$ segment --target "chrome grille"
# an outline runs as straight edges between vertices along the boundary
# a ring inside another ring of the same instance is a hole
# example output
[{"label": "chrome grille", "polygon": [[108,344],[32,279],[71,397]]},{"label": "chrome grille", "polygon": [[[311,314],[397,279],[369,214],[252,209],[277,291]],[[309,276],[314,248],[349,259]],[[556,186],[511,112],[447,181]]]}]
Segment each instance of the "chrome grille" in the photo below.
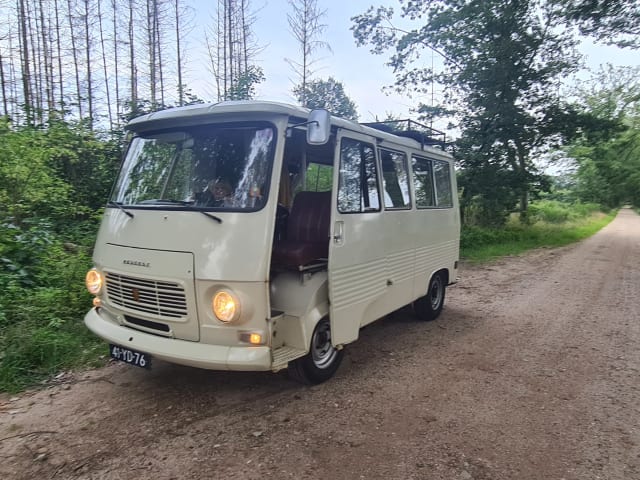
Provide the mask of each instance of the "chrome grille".
[{"label": "chrome grille", "polygon": [[132,311],[155,315],[160,317],[171,318],[180,318],[187,315],[187,306],[184,288],[176,283],[131,277],[107,272],[105,276],[106,280],[106,290],[110,302],[118,306]]}]

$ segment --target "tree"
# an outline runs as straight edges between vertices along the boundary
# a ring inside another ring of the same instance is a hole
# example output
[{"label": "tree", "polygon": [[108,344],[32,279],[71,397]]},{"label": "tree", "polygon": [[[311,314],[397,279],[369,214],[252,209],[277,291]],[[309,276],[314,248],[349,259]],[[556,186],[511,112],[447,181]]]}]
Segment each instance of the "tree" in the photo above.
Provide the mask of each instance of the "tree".
[{"label": "tree", "polygon": [[569,22],[577,25],[583,35],[590,36],[603,43],[617,45],[621,47],[640,47],[640,3],[627,0],[554,0],[552,1]]},{"label": "tree", "polygon": [[313,67],[316,62],[313,58],[313,54],[320,49],[326,49],[331,51],[330,45],[319,38],[328,26],[320,22],[328,11],[318,9],[317,0],[288,0],[293,12],[287,14],[287,19],[291,33],[298,44],[300,56],[299,60],[285,59],[289,64],[298,78],[297,87],[302,94],[299,100],[303,106],[307,106],[305,95],[308,81],[314,72]]},{"label": "tree", "polygon": [[211,69],[216,83],[216,92],[218,100],[241,99],[251,98],[255,89],[255,85],[263,80],[264,76],[261,68],[252,64],[260,49],[254,40],[251,28],[254,21],[254,16],[250,11],[250,0],[218,0],[217,9],[212,28],[205,34]]},{"label": "tree", "polygon": [[255,86],[264,80],[265,77],[261,68],[250,64],[247,69],[238,75],[234,80],[227,94],[227,99],[232,100],[243,100],[252,99],[255,94]]},{"label": "tree", "polygon": [[293,90],[298,100],[301,104],[304,98],[306,108],[315,109],[323,108],[335,115],[352,120],[357,121],[358,117],[356,105],[346,94],[342,83],[337,81],[331,77],[326,80],[319,79],[309,82],[306,89],[303,91],[300,85]]},{"label": "tree", "polygon": [[[503,1],[442,0],[433,2],[419,1],[402,1],[401,17],[420,22],[413,30],[403,30],[394,26],[394,9],[381,7],[354,18],[353,34],[359,44],[371,44],[373,54],[393,50],[390,62],[396,76],[396,87],[402,91],[425,92],[434,80],[445,86],[444,106],[455,111],[462,137],[457,144],[456,154],[462,168],[469,171],[461,180],[463,209],[473,204],[491,214],[494,223],[513,209],[515,198],[519,200],[521,217],[525,221],[529,197],[540,183],[538,173],[532,160],[532,153],[544,147],[549,139],[558,139],[566,130],[562,104],[557,94],[561,78],[576,69],[575,41],[560,29],[563,18],[541,0]],[[445,68],[439,73],[419,61],[423,50],[438,52],[443,57]],[[499,174],[503,194],[497,194],[494,182],[485,183],[487,178]]]},{"label": "tree", "polygon": [[30,53],[27,33],[28,31],[26,5],[25,0],[19,0],[19,9],[18,16],[19,20],[21,55],[22,78],[23,90],[24,108],[27,124],[31,124],[33,121],[33,101],[31,89],[31,78],[29,54]]},{"label": "tree", "polygon": [[577,161],[576,177],[578,194],[581,200],[595,202],[615,208],[624,202],[630,202],[637,206],[640,205],[640,84],[637,79],[640,74],[640,67],[632,68],[628,67],[616,68],[610,66],[597,72],[592,79],[579,87],[575,93],[583,100],[585,112],[600,120],[601,124],[609,123],[609,128],[585,131],[571,142],[566,149],[567,155]]}]

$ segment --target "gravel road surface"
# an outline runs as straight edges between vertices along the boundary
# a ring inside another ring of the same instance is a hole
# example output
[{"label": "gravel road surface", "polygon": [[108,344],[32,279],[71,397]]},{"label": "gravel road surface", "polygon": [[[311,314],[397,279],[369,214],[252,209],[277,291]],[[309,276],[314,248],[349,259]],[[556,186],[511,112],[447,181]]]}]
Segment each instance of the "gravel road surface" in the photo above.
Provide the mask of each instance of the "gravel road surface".
[{"label": "gravel road surface", "polygon": [[322,385],[306,388],[289,380],[285,374],[207,372],[158,362],[151,372],[119,364],[87,372],[65,374],[39,390],[15,396],[0,396],[0,478],[5,479],[314,479],[445,479],[449,480],[512,479],[640,479],[640,216],[624,208],[610,225],[585,242],[559,249],[545,249],[479,266],[464,266],[459,284],[448,290],[446,307],[438,322],[420,323],[409,311],[399,311],[364,329],[358,342],[348,346],[344,362],[334,379]]}]

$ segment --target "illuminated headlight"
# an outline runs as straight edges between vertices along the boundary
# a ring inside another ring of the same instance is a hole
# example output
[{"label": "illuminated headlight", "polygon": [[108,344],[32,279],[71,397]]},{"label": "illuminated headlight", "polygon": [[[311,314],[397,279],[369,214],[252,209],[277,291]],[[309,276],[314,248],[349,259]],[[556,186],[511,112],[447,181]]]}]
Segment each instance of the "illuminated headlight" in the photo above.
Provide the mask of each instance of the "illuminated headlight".
[{"label": "illuminated headlight", "polygon": [[86,275],[85,280],[86,287],[89,292],[94,295],[98,295],[100,293],[103,283],[103,278],[100,272],[98,272],[95,268],[88,271]]},{"label": "illuminated headlight", "polygon": [[212,303],[213,314],[221,321],[227,323],[232,321],[238,318],[240,313],[240,305],[239,300],[236,295],[227,290],[220,290],[213,296]]}]

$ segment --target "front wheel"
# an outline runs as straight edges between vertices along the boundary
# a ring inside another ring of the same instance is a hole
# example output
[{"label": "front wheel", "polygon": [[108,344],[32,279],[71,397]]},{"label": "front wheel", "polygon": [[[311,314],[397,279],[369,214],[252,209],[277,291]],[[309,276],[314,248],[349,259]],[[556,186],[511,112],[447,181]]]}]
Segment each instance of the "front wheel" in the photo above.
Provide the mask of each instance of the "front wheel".
[{"label": "front wheel", "polygon": [[444,305],[446,284],[444,274],[443,272],[436,272],[430,280],[426,295],[414,301],[413,305],[416,315],[421,319],[428,321],[435,320],[440,314]]},{"label": "front wheel", "polygon": [[343,349],[339,350],[334,347],[331,342],[331,336],[330,323],[328,318],[323,318],[316,326],[313,333],[309,353],[303,357],[289,363],[288,370],[289,376],[295,380],[307,384],[318,384],[327,380],[333,376],[337,370],[342,360],[344,353]]}]

